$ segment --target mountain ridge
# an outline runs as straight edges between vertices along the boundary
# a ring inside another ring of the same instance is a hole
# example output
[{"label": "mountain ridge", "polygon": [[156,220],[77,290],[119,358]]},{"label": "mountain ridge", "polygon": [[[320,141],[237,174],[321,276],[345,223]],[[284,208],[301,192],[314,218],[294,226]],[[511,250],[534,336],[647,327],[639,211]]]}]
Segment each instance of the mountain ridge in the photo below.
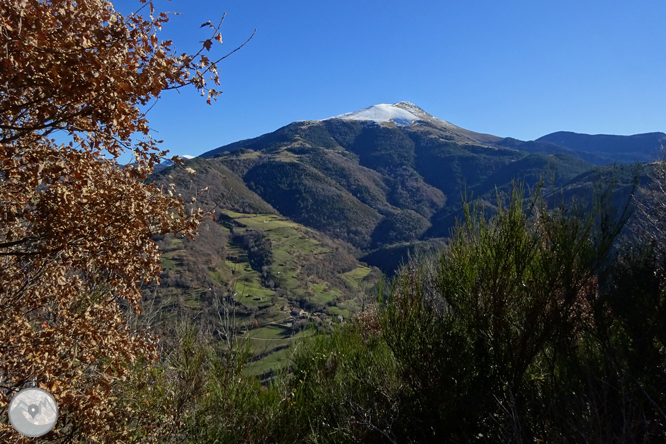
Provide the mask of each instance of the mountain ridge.
[{"label": "mountain ridge", "polygon": [[[654,160],[659,154],[660,149],[666,144],[666,134],[662,132],[655,132],[636,134],[627,136],[603,134],[592,135],[565,131],[559,131],[538,138],[535,142],[548,142],[580,152],[586,152],[613,160],[618,163],[648,162]],[[640,146],[639,150],[634,148]]]},{"label": "mountain ridge", "polygon": [[[529,189],[545,176],[555,179],[549,186],[562,187],[583,173],[617,161],[613,152],[602,152],[598,137],[564,132],[554,133],[533,141],[524,141],[472,132],[436,118],[411,102],[398,102],[392,105],[382,104],[324,119],[292,122],[270,133],[232,143],[206,152],[185,164],[217,169],[219,173],[187,177],[190,185],[204,187],[219,174],[227,178],[227,196],[243,196],[241,201],[217,199],[217,208],[279,214],[333,238],[350,243],[363,257],[379,257],[368,253],[412,242],[427,242],[447,236],[461,210],[461,195],[472,195],[493,207],[495,191],[508,192],[514,179],[523,180]],[[636,142],[625,146],[620,155],[627,156],[626,147],[643,154],[654,147],[655,140],[661,140],[663,133],[649,133],[649,137],[618,136],[624,141]],[[605,140],[618,141],[605,135]],[[396,251],[408,251],[400,247]]]}]

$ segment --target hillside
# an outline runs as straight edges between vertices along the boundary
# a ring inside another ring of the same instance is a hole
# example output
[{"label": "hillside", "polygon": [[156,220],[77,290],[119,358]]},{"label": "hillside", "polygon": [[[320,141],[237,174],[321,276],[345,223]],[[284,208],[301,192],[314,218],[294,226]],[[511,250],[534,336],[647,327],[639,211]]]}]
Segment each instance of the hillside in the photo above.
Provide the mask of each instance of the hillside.
[{"label": "hillside", "polygon": [[[632,136],[594,136],[563,132],[553,133],[533,141],[524,141],[471,131],[434,117],[410,102],[399,102],[392,105],[382,104],[321,120],[294,122],[268,134],[223,146],[186,161],[186,169],[170,166],[150,179],[165,187],[171,182],[187,200],[199,189],[210,188],[197,199],[199,204],[219,215],[222,210],[261,214],[278,214],[326,235],[352,245],[356,257],[364,256],[387,271],[395,270],[394,261],[376,260],[385,252],[391,257],[398,251],[403,252],[400,261],[407,259],[405,245],[415,242],[438,245],[462,215],[461,195],[479,200],[491,215],[496,204],[496,191],[508,192],[514,179],[523,180],[529,189],[543,177],[546,183],[545,193],[564,186],[578,176],[614,162],[623,162],[629,156],[648,158],[665,134],[654,133]],[[578,187],[580,193],[590,192],[589,187]]]},{"label": "hillside", "polygon": [[666,134],[662,132],[656,132],[626,136],[612,135],[594,135],[582,134],[571,132],[561,131],[546,135],[540,138],[535,142],[547,142],[571,149],[583,153],[590,153],[606,160],[604,164],[619,163],[628,164],[638,162],[650,162],[657,157],[662,146],[666,139]]},{"label": "hillside", "polygon": [[194,158],[186,161],[185,166],[173,165],[155,172],[146,179],[146,183],[150,183],[167,190],[173,184],[175,192],[182,194],[183,200],[188,201],[198,193],[196,192],[207,187],[209,189],[197,198],[198,204],[215,213],[223,209],[245,212],[268,213],[276,213],[275,209],[265,202],[260,196],[248,189],[243,180],[222,164],[208,162],[200,158]]},{"label": "hillside", "polygon": [[554,156],[527,153],[512,146],[500,146],[507,139],[467,130],[432,116],[407,101],[391,105],[380,105],[318,121],[295,122],[266,135],[224,146],[200,155],[212,165],[223,165],[238,175],[249,189],[286,217],[351,244],[365,253],[407,242],[447,236],[448,228],[442,229],[442,220],[460,210],[460,195],[464,192],[487,198],[494,194],[496,186],[503,190],[508,188],[513,178],[522,177],[531,185],[553,164],[556,171],[556,184],[560,185],[594,166],[571,155],[563,148]]},{"label": "hillside", "polygon": [[224,150],[210,154],[215,156],[210,162],[220,162],[243,178],[248,188],[256,193],[285,216],[363,249],[400,240],[412,240],[429,227],[428,218],[443,206],[446,200],[444,193],[426,182],[411,166],[414,146],[398,128],[370,128],[359,122],[324,121],[320,122],[302,122],[280,129],[280,133],[250,141],[232,152]]},{"label": "hillside", "polygon": [[534,141],[523,141],[509,137],[494,143],[499,146],[510,148],[531,153],[556,154],[567,154],[597,166],[601,166],[611,164],[618,161],[605,155],[595,154],[585,151],[581,151],[569,148],[549,142],[540,140]]},{"label": "hillside", "polygon": [[[634,182],[637,178],[639,190],[652,182],[651,178],[655,163],[641,163],[630,165],[613,165],[596,168],[581,174],[570,181],[563,187],[552,194],[551,199],[562,199],[566,202],[570,202],[574,199],[582,205],[589,206],[591,196],[602,187],[614,182],[614,189],[613,202],[616,207],[622,207],[627,203],[630,193],[634,188]],[[636,193],[635,199],[641,199],[640,193]]]},{"label": "hillside", "polygon": [[[216,221],[204,219],[194,240],[187,238],[175,238],[171,235],[154,238],[162,252],[161,286],[146,289],[144,293],[159,310],[154,315],[158,325],[171,325],[182,316],[191,319],[199,319],[202,325],[215,325],[220,312],[220,304],[229,303],[233,305],[239,331],[246,331],[256,359],[248,371],[259,374],[280,368],[294,338],[302,336],[310,323],[322,328],[339,321],[337,316],[347,319],[365,304],[369,290],[379,279],[379,270],[362,265],[355,257],[351,246],[284,218],[245,186],[238,176],[220,164],[212,164],[202,159],[192,159],[183,166],[173,166],[149,177],[149,182],[162,186],[171,182],[186,201],[205,185],[209,187],[207,192],[199,196],[198,203],[216,215]],[[238,208],[248,212],[234,211],[229,208]]]},{"label": "hillside", "polygon": [[259,338],[271,331],[274,338],[286,340],[275,344],[264,339],[251,340],[255,354],[261,354],[263,359],[273,359],[271,352],[285,350],[291,338],[301,332],[312,322],[323,328],[338,320],[337,316],[347,319],[361,308],[367,298],[366,293],[378,281],[379,271],[359,263],[350,253],[347,246],[274,214],[244,214],[227,210],[220,213],[219,224],[209,219],[203,221],[195,241],[167,236],[154,239],[160,247],[163,270],[159,287],[146,289],[146,294],[159,309],[156,324],[172,324],[181,316],[199,320],[204,325],[214,325],[220,309],[220,301],[232,301],[239,331],[249,330],[248,336]]}]

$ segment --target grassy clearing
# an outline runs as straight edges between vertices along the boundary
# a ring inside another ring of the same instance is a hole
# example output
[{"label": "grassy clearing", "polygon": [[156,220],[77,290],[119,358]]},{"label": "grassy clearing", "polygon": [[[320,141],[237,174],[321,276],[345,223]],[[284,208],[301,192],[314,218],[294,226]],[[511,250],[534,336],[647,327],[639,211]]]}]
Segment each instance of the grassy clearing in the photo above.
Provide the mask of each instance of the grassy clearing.
[{"label": "grassy clearing", "polygon": [[329,290],[326,283],[322,283],[320,284],[313,284],[312,286],[316,292],[315,297],[311,298],[312,302],[324,305],[342,294],[337,290]]},{"label": "grassy clearing", "polygon": [[295,228],[300,225],[297,224],[274,215],[265,215],[251,216],[247,216],[236,220],[251,228],[267,231],[288,227],[289,228]]},{"label": "grassy clearing", "polygon": [[321,246],[316,247],[318,248],[313,249],[312,254],[318,255],[320,254],[324,254],[331,253],[331,250],[328,248]]},{"label": "grassy clearing", "polygon": [[[260,283],[259,278],[259,274],[255,272],[257,275],[246,275],[235,280],[235,287],[236,291],[241,298],[241,302],[245,304],[245,299],[251,299],[253,304],[269,303],[271,297],[275,294],[275,291],[264,288]],[[260,298],[259,301],[253,299],[255,298]]]},{"label": "grassy clearing", "polygon": [[262,359],[248,364],[244,371],[247,376],[258,376],[271,370],[279,371],[281,369],[289,365],[293,351],[292,347],[279,350],[271,353]]},{"label": "grassy clearing", "polygon": [[313,336],[316,331],[308,329],[300,332],[292,337],[287,339],[279,340],[266,340],[262,341],[256,340],[252,341],[252,349],[255,354],[267,352],[283,345],[290,345],[289,348],[283,349],[268,353],[265,357],[257,361],[248,364],[245,370],[246,374],[250,376],[260,375],[272,369],[277,371],[283,368],[290,363],[290,359],[294,349],[293,345],[300,340]]},{"label": "grassy clearing", "polygon": [[333,316],[341,315],[346,319],[344,320],[349,320],[354,314],[358,313],[362,309],[355,300],[351,299],[339,303],[335,306],[327,307],[328,313]]},{"label": "grassy clearing", "polygon": [[232,273],[230,268],[226,266],[225,261],[219,261],[215,266],[215,270],[209,270],[209,274],[211,278],[216,282],[220,284],[224,284],[230,281],[232,277]]},{"label": "grassy clearing", "polygon": [[[271,298],[275,293],[275,291],[263,287],[261,283],[261,274],[253,270],[249,262],[236,262],[225,260],[222,269],[227,268],[230,274],[226,282],[232,281],[237,294],[236,298],[238,302],[248,307],[267,305],[272,305]],[[216,272],[211,272],[211,276],[221,277],[225,276],[223,272],[220,271]],[[242,255],[239,250],[238,256]]]},{"label": "grassy clearing", "polygon": [[349,272],[342,274],[350,283],[356,287],[358,287],[360,283],[364,278],[370,274],[371,270],[369,267],[364,266],[360,266],[355,269]]},{"label": "grassy clearing", "polygon": [[342,315],[347,321],[350,317],[350,311],[347,309],[343,309],[339,307],[335,306],[330,306],[332,307],[328,307],[328,311],[331,316],[335,316]]},{"label": "grassy clearing", "polygon": [[[297,340],[311,335],[314,331],[307,330],[292,337],[292,330],[275,324],[283,323],[288,319],[291,305],[287,296],[281,297],[274,303],[275,291],[263,286],[261,273],[251,268],[246,249],[230,241],[226,246],[226,256],[207,269],[212,280],[224,286],[232,284],[235,300],[246,308],[238,319],[239,324],[249,328],[258,323],[258,328],[254,328],[247,333],[246,339],[254,356],[265,355],[262,359],[248,364],[245,372],[249,375],[260,375],[272,369],[278,370],[289,364],[292,351]],[[330,253],[329,249],[310,236],[307,228],[272,214],[246,214],[225,210],[225,214],[235,220],[240,226],[234,226],[234,233],[252,229],[260,229],[270,238],[272,247],[272,262],[268,269],[276,285],[291,298],[307,295],[311,301],[326,307],[325,311],[334,316],[339,314],[348,319],[358,308],[349,301],[341,303],[339,307],[326,306],[345,292],[328,281],[311,281],[300,268],[310,262],[312,256]],[[184,262],[183,239],[174,239],[162,256],[163,269],[177,269]],[[193,310],[202,309],[205,304],[200,291],[191,289],[174,296],[174,304]],[[371,268],[360,266],[343,276],[356,287],[370,274]],[[279,349],[286,346],[290,348]]]},{"label": "grassy clearing", "polygon": [[368,267],[364,266],[360,266],[355,269],[349,272],[342,274],[346,277],[357,281],[361,280],[367,276],[371,271],[372,270]]},{"label": "grassy clearing", "polygon": [[290,270],[288,264],[283,267],[278,267],[277,270],[285,270],[283,271],[279,271],[280,274],[272,273],[276,276],[276,280],[280,288],[294,294],[298,295],[302,294],[304,290],[296,277],[296,273],[294,270]]},{"label": "grassy clearing", "polygon": [[183,239],[177,239],[175,238],[170,240],[172,241],[167,245],[163,247],[163,254],[167,252],[173,252],[182,249],[183,243]]},{"label": "grassy clearing", "polygon": [[238,222],[248,227],[268,231],[286,227],[293,228],[299,227],[300,225],[282,218],[282,217],[270,214],[249,214],[239,213],[229,210],[222,210],[227,215],[233,218]]},{"label": "grassy clearing", "polygon": [[163,254],[160,259],[163,270],[171,270],[175,269],[178,264],[175,260]]},{"label": "grassy clearing", "polygon": [[248,336],[250,351],[253,356],[264,355],[264,357],[259,360],[249,364],[250,366],[255,364],[264,360],[270,359],[270,355],[280,351],[279,348],[291,347],[295,340],[291,337],[280,339],[270,339],[256,338]]},{"label": "grassy clearing", "polygon": [[[241,154],[236,152],[232,154],[233,158],[245,160],[246,159],[255,159],[259,157],[261,153],[259,151],[255,151],[250,149],[246,149],[246,151]],[[229,155],[228,152],[227,155]]]},{"label": "grassy clearing", "polygon": [[280,310],[280,307],[286,303],[284,299],[280,299],[276,305],[268,307],[257,313],[256,318],[260,325],[268,325],[274,323],[281,323],[286,321],[289,316],[287,312]]},{"label": "grassy clearing", "polygon": [[169,245],[160,255],[161,265],[164,270],[173,270],[177,268],[182,261],[182,257],[183,253],[182,249],[183,239],[173,239]]},{"label": "grassy clearing", "polygon": [[305,236],[293,229],[291,233],[277,233],[282,235],[279,239],[275,239],[281,249],[292,255],[309,255],[314,254],[318,250],[322,250],[318,242]]},{"label": "grassy clearing", "polygon": [[319,304],[324,305],[328,303],[334,299],[340,296],[340,292],[336,290],[332,290],[332,291],[327,292],[320,295],[317,295],[312,298],[312,302],[318,303]]},{"label": "grassy clearing", "polygon": [[234,218],[238,218],[245,217],[246,215],[242,213],[235,212],[231,210],[225,210],[222,210],[222,214],[223,213],[230,217]]},{"label": "grassy clearing", "polygon": [[299,279],[300,269],[300,257],[313,254],[317,249],[321,250],[320,244],[316,241],[307,237],[294,228],[284,226],[267,232],[270,237],[273,244],[273,255],[274,261],[270,268],[272,274],[281,288],[288,291],[293,294],[302,295],[306,289],[303,286],[302,279]]},{"label": "grassy clearing", "polygon": [[283,339],[287,338],[291,336],[291,332],[286,328],[280,326],[274,325],[268,326],[256,329],[249,332],[249,336],[252,338],[267,339]]}]

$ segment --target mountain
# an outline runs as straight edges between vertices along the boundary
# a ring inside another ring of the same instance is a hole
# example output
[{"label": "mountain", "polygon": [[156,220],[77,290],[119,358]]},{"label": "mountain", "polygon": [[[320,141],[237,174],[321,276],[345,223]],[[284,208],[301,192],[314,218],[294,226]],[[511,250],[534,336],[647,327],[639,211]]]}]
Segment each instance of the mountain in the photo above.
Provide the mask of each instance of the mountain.
[{"label": "mountain", "polygon": [[221,163],[240,177],[247,186],[281,214],[330,236],[350,243],[365,253],[397,244],[448,235],[432,225],[459,211],[461,192],[474,192],[477,196],[495,192],[496,185],[505,190],[514,178],[520,176],[532,186],[549,165],[556,165],[556,186],[593,167],[562,149],[557,155],[533,154],[500,144],[507,139],[465,129],[434,117],[410,102],[399,102],[393,105],[383,104],[317,121],[295,122],[268,134],[217,148],[199,156],[214,164]]},{"label": "mountain", "polygon": [[[171,165],[154,172],[146,179],[146,183],[153,184],[163,189],[170,189],[172,183],[176,192],[182,194],[183,201],[187,202],[193,197],[197,197],[197,203],[207,210],[216,214],[223,210],[230,210],[249,213],[264,213],[277,214],[276,210],[268,204],[259,196],[248,188],[241,178],[219,162],[210,162],[200,158],[194,158],[185,161],[185,165]],[[196,196],[196,191],[208,188],[204,194]]]},{"label": "mountain", "polygon": [[495,143],[495,145],[514,149],[531,153],[558,154],[567,154],[580,159],[593,165],[600,166],[616,163],[620,163],[617,159],[604,155],[596,154],[585,151],[579,151],[549,142],[545,141],[523,141],[508,137]]},{"label": "mountain", "polygon": [[666,143],[666,134],[661,132],[646,133],[627,136],[613,135],[592,135],[561,131],[546,135],[536,140],[536,142],[547,142],[574,150],[581,153],[591,154],[606,159],[606,164],[617,163],[628,164],[638,162],[648,162],[654,160],[658,156],[662,146]]},{"label": "mountain", "polygon": [[211,208],[253,213],[278,214],[330,237],[350,244],[357,249],[356,257],[377,258],[385,251],[408,251],[400,246],[415,242],[435,242],[447,236],[461,214],[461,195],[480,199],[492,213],[496,191],[508,192],[514,179],[523,180],[528,188],[533,186],[545,175],[547,187],[562,187],[574,178],[599,166],[621,161],[634,153],[641,153],[644,159],[666,135],[659,133],[631,136],[593,136],[562,132],[548,135],[534,141],[524,141],[472,131],[435,117],[408,101],[392,104],[381,104],[324,119],[294,122],[267,134],[219,147],[185,162],[198,173],[186,175],[179,186],[202,188],[225,180],[224,190],[213,187],[208,192]]},{"label": "mountain", "polygon": [[[586,172],[595,170],[589,163],[568,154],[555,154],[533,153],[525,156],[496,170],[481,183],[470,189],[475,199],[482,203],[485,208],[487,217],[496,213],[496,198],[498,191],[506,196],[510,195],[512,187],[512,181],[516,180],[523,181],[528,190],[538,184],[542,177],[544,181],[544,192],[549,193],[561,188],[577,177]],[[442,209],[431,218],[432,227],[424,233],[424,238],[437,237],[448,237],[451,229],[455,227],[456,219],[463,220],[464,214],[461,205],[454,205]]]},{"label": "mountain", "polygon": [[441,128],[445,128],[460,137],[476,143],[493,143],[502,139],[492,135],[473,132],[457,126],[449,122],[436,118],[429,114],[419,107],[409,102],[403,101],[392,105],[386,104],[375,105],[358,111],[343,114],[323,120],[335,119],[365,121],[373,121],[376,123],[389,122],[391,121],[398,125],[410,126],[419,122],[426,122]]},{"label": "mountain", "polygon": [[162,164],[145,181],[180,194],[186,203],[196,195],[196,205],[214,213],[216,221],[204,220],[194,241],[167,236],[155,239],[162,251],[161,317],[187,310],[198,319],[215,315],[215,295],[233,296],[240,323],[262,337],[252,337],[258,373],[268,372],[286,349],[303,324],[299,310],[317,313],[317,323],[332,316],[348,317],[363,306],[368,291],[379,279],[379,270],[391,274],[406,260],[439,252],[455,224],[463,215],[461,201],[462,194],[483,204],[488,216],[496,212],[496,192],[509,193],[513,180],[522,180],[529,189],[545,177],[545,194],[561,193],[567,202],[591,196],[598,184],[617,174],[616,204],[626,198],[634,172],[630,167],[595,166],[631,152],[648,152],[662,132],[649,137],[607,139],[615,144],[605,152],[597,136],[582,138],[588,144],[576,143],[577,137],[548,137],[528,142],[471,131],[434,117],[407,101],[391,105],[383,104],[321,120],[294,122],[268,134],[219,147],[179,165]]}]

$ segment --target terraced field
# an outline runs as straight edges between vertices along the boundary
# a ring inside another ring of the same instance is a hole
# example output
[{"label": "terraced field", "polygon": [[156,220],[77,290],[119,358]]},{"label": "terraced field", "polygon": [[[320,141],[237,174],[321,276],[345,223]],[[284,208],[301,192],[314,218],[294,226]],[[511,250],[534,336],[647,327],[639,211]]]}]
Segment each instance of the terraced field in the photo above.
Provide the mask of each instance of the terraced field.
[{"label": "terraced field", "polygon": [[[257,356],[262,356],[261,359],[251,362],[246,366],[245,373],[252,376],[259,376],[272,370],[278,371],[288,364],[294,349],[293,345],[315,334],[313,330],[306,330],[293,335],[287,331],[269,326],[249,331],[248,334],[252,352]],[[264,336],[276,336],[274,337],[262,337]]]},{"label": "terraced field", "polygon": [[363,280],[365,278],[371,273],[372,269],[365,266],[361,265],[353,270],[349,272],[343,274],[343,276],[351,282],[354,286],[358,287]]},{"label": "terraced field", "polygon": [[[224,245],[220,245],[223,255],[213,259],[206,268],[210,284],[169,289],[171,304],[178,304],[194,315],[210,306],[208,299],[213,287],[233,297],[236,303],[238,324],[246,333],[252,352],[257,358],[246,367],[248,374],[261,375],[273,370],[278,370],[288,362],[290,350],[295,342],[315,332],[307,326],[328,329],[338,321],[338,314],[347,319],[361,308],[355,298],[378,280],[379,272],[359,263],[332,242],[303,226],[273,214],[246,214],[222,209],[223,216],[215,228],[224,236]],[[187,261],[198,258],[198,252],[186,250],[196,247],[196,240],[191,244],[180,239],[172,239],[170,243],[161,246],[163,252],[161,258],[163,271],[178,276]],[[270,241],[271,262],[263,268],[252,267],[247,246],[234,241],[234,235],[258,231]],[[328,269],[341,258],[350,263],[344,271],[333,275]],[[206,242],[218,242],[217,238]],[[304,308],[307,314],[299,314]],[[318,312],[316,317],[310,311]]]},{"label": "terraced field", "polygon": [[[238,213],[228,210],[223,212],[233,218],[236,223],[248,228],[264,231],[269,237],[272,243],[273,264],[268,267],[278,287],[297,296],[311,294],[316,291],[312,284],[307,283],[307,279],[301,275],[301,266],[308,259],[329,253],[331,251],[307,234],[310,230],[300,225],[275,215],[255,215]],[[250,282],[250,290],[255,289]]]}]

